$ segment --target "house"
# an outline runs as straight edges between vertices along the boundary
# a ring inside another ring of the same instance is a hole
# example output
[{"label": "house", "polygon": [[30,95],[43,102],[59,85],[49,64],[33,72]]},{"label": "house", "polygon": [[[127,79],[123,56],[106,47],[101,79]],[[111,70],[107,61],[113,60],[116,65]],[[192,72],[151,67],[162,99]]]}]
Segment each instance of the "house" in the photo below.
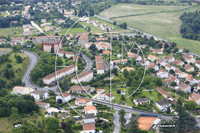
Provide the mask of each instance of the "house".
[{"label": "house", "polygon": [[46,23],[48,22],[44,23],[40,25],[41,27],[50,26],[53,24],[51,23]]},{"label": "house", "polygon": [[89,92],[89,94],[94,91],[94,87],[81,86],[73,85],[69,90],[70,93],[84,93],[88,94]]},{"label": "house", "polygon": [[84,45],[88,40],[88,34],[83,34],[79,37],[78,41],[78,45]]},{"label": "house", "polygon": [[43,78],[43,82],[48,85],[58,80],[61,80],[63,77],[68,76],[72,74],[78,70],[77,66],[71,65],[69,66],[67,66],[67,67],[57,71],[51,74],[46,76],[46,77]]},{"label": "house", "polygon": [[177,52],[183,53],[184,51],[185,50],[181,47],[178,47],[179,51]]},{"label": "house", "polygon": [[161,88],[159,87],[156,88],[156,89],[163,97],[167,99],[172,97],[173,96]]},{"label": "house", "polygon": [[136,106],[146,103],[149,105],[150,105],[150,101],[149,98],[141,98],[137,99],[134,99],[133,102],[134,102]]},{"label": "house", "polygon": [[100,94],[105,93],[105,89],[97,89],[97,94]]},{"label": "house", "polygon": [[148,66],[150,63],[150,61],[149,61],[145,58],[141,60],[140,63],[142,66]]},{"label": "house", "polygon": [[84,106],[93,105],[92,102],[92,100],[91,99],[83,98],[79,98],[75,100],[75,105],[80,106]]},{"label": "house", "polygon": [[58,41],[59,42],[42,42],[42,51],[47,52],[52,52],[52,48],[53,48],[53,52],[56,53],[58,53],[58,51],[62,51],[63,49],[62,43]]},{"label": "house", "polygon": [[93,80],[93,72],[91,71],[86,71],[84,72],[83,72],[71,78],[71,82],[77,84],[81,82],[89,82],[92,78]]},{"label": "house", "polygon": [[95,128],[96,130],[95,125],[95,123],[86,123],[88,124],[83,124],[83,132],[81,133],[95,133]]},{"label": "house", "polygon": [[112,101],[115,99],[114,95],[110,93],[103,93],[105,94],[101,94],[97,96],[97,100],[101,100]]},{"label": "house", "polygon": [[128,54],[128,58],[132,58],[131,59],[133,58],[137,61],[141,61],[142,59],[142,57],[137,54],[130,52],[126,53]]},{"label": "house", "polygon": [[74,56],[74,53],[73,52],[59,51],[56,53],[59,57],[64,57],[65,54],[65,57],[70,58]]},{"label": "house", "polygon": [[160,124],[161,124],[161,119],[160,119],[156,117],[151,117],[143,116],[139,116],[137,119],[139,129],[149,131],[151,129],[156,129],[157,125]]},{"label": "house", "polygon": [[122,68],[121,71],[122,73],[125,69],[129,72],[131,70],[136,70],[134,68],[126,67]]},{"label": "house", "polygon": [[146,67],[147,69],[152,68],[156,71],[160,70],[159,69],[159,67],[153,63],[151,63]]},{"label": "house", "polygon": [[50,107],[50,103],[40,102],[36,102],[37,105],[41,108],[42,108],[46,109]]},{"label": "house", "polygon": [[96,63],[96,66],[97,74],[103,74],[105,72],[104,69],[104,63]]},{"label": "house", "polygon": [[70,99],[71,101],[71,96],[70,95],[67,91],[63,93],[56,96],[56,102],[59,103],[64,103],[69,101]]},{"label": "house", "polygon": [[87,23],[90,23],[94,24],[100,22],[97,20],[88,20]]},{"label": "house", "polygon": [[197,90],[199,90],[200,88],[200,82],[197,86]]},{"label": "house", "polygon": [[81,4],[81,1],[75,1],[75,5],[77,5]]},{"label": "house", "polygon": [[158,54],[161,55],[163,54],[163,49],[151,49],[152,53]]},{"label": "house", "polygon": [[6,42],[6,39],[0,39],[0,44],[2,44]]},{"label": "house", "polygon": [[15,42],[17,45],[17,43],[21,43],[19,44],[22,45],[22,42],[26,39],[23,37],[14,37],[12,38],[11,39],[11,43],[12,41]]},{"label": "house", "polygon": [[198,60],[195,62],[195,66],[199,68],[200,70],[200,60]]},{"label": "house", "polygon": [[175,61],[175,58],[169,55],[168,54],[165,58],[164,56],[164,61],[168,61],[166,62],[171,63]]},{"label": "house", "polygon": [[105,50],[104,52],[103,50],[103,54],[109,55],[112,54],[109,50]]},{"label": "house", "polygon": [[107,27],[102,27],[102,30],[108,30],[109,31],[114,29],[114,26],[109,26]]},{"label": "house", "polygon": [[45,42],[46,43],[51,42],[49,43],[55,42],[59,42],[60,40],[60,36],[35,36],[37,37],[33,37],[32,40],[33,44],[37,44]]},{"label": "house", "polygon": [[157,75],[157,77],[164,78],[165,78],[169,77],[169,73],[167,72],[163,69],[158,69],[160,70],[156,73]]},{"label": "house", "polygon": [[188,97],[190,98],[186,100],[189,101],[195,101],[199,106],[200,104],[200,95],[194,92]]},{"label": "house", "polygon": [[186,78],[185,82],[186,80],[188,82],[192,85],[200,82],[194,78],[193,77],[190,73]]},{"label": "house", "polygon": [[194,71],[194,67],[190,66],[192,65],[186,64],[184,67],[184,68],[187,72]]},{"label": "house", "polygon": [[65,19],[59,19],[59,23],[65,23]]},{"label": "house", "polygon": [[168,85],[169,85],[173,82],[175,82],[177,86],[178,84],[179,86],[179,79],[175,77],[172,75],[169,76],[169,77],[164,80],[164,83]]},{"label": "house", "polygon": [[157,59],[159,58],[153,55],[149,54],[148,57],[148,59],[152,62]]},{"label": "house", "polygon": [[85,21],[89,21],[89,17],[84,16],[79,19],[79,20],[83,22]]},{"label": "house", "polygon": [[182,82],[179,86],[180,90],[183,91],[185,92],[183,93],[191,93],[191,87],[190,86],[183,83]]},{"label": "house", "polygon": [[182,60],[177,59],[171,63],[176,66],[180,65],[178,66],[183,66],[184,64],[184,62],[180,61]]},{"label": "house", "polygon": [[27,87],[15,86],[13,89],[12,94],[21,94],[19,95],[29,94],[34,91],[34,89]]},{"label": "house", "polygon": [[42,24],[43,23],[46,23],[46,19],[41,19]]},{"label": "house", "polygon": [[178,77],[178,78],[182,79],[180,78],[185,79],[188,75],[188,74],[184,72],[180,71],[182,70],[177,69],[176,68],[175,73]]},{"label": "house", "polygon": [[47,91],[38,90],[36,90],[30,93],[31,95],[32,96],[36,99],[34,100],[39,100],[42,99],[40,98],[45,99],[49,97],[49,95]]},{"label": "house", "polygon": [[97,111],[96,107],[92,105],[87,105],[89,106],[84,107],[85,114],[94,114],[96,116],[97,115]]},{"label": "house", "polygon": [[196,61],[196,60],[193,56],[193,55],[188,54],[190,53],[187,53],[183,54],[183,57],[188,64],[193,63],[197,62]]},{"label": "house", "polygon": [[124,64],[127,63],[128,60],[126,59],[121,59],[117,60],[111,61],[111,65],[116,65],[118,63]]},{"label": "house", "polygon": [[161,66],[165,66],[167,63],[160,58],[159,57],[156,61],[157,66],[159,63],[160,65]]},{"label": "house", "polygon": [[166,70],[168,71],[172,70],[171,69],[175,71],[176,69],[177,68],[169,64],[166,64],[165,67]]},{"label": "house", "polygon": [[144,47],[145,49],[147,45],[145,44],[141,45],[139,47],[144,49]]},{"label": "house", "polygon": [[103,56],[95,56],[95,62],[98,63],[103,63]]},{"label": "house", "polygon": [[161,111],[166,112],[169,107],[171,111],[172,108],[172,106],[171,102],[170,102],[167,100],[162,100],[160,101],[156,101],[155,104]]}]

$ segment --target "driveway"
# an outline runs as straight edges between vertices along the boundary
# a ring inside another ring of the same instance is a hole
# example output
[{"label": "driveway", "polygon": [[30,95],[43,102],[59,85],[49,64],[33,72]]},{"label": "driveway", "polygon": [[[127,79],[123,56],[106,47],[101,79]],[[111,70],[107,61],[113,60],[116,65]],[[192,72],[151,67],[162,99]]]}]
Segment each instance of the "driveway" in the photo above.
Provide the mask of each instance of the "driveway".
[{"label": "driveway", "polygon": [[121,125],[119,121],[119,113],[118,115],[119,111],[118,109],[115,109],[114,119],[113,122],[114,126],[114,130],[113,133],[120,133],[120,126],[121,128],[120,124]]}]

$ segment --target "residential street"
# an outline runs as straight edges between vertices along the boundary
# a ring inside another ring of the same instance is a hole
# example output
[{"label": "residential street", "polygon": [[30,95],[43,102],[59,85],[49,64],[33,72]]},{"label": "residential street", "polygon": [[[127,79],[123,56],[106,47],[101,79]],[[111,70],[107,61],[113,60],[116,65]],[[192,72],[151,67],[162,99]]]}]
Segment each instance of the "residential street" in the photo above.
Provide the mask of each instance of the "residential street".
[{"label": "residential street", "polygon": [[33,22],[35,21],[31,21],[31,25],[35,27],[35,28],[39,30],[40,33],[43,33],[43,31],[38,25]]},{"label": "residential street", "polygon": [[119,113],[119,110],[115,109],[114,119],[113,123],[114,125],[114,129],[113,133],[120,133],[120,126],[119,117],[120,117],[118,113]]}]

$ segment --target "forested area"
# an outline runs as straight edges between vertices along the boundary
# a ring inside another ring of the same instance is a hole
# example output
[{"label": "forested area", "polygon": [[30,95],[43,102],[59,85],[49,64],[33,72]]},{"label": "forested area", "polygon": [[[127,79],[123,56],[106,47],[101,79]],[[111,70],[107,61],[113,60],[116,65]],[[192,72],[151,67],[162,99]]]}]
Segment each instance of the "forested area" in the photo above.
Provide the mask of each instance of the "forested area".
[{"label": "forested area", "polygon": [[180,17],[181,22],[182,20],[182,24],[180,30],[180,31],[182,34],[183,38],[191,39],[200,41],[200,11],[195,11],[197,12],[190,12],[186,13],[186,12],[182,15]]},{"label": "forested area", "polygon": [[[39,107],[35,104],[35,100],[34,97],[33,97],[29,95],[24,95],[20,96],[8,94],[5,90],[1,90],[0,93],[0,117],[6,117],[11,115],[17,117],[19,117],[19,114],[26,114],[30,113],[34,111],[38,112],[39,111]],[[16,112],[12,112],[13,108],[15,108]],[[15,113],[14,115],[12,114]]]}]

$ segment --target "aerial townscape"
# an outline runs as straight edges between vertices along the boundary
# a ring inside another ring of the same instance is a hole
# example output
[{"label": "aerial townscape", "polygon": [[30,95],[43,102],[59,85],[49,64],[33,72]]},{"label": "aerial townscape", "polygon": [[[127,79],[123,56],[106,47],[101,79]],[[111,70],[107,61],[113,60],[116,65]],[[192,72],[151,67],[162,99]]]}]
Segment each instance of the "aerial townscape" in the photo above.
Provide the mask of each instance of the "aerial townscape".
[{"label": "aerial townscape", "polygon": [[152,1],[146,0],[0,0],[0,133],[200,133],[200,4],[200,0],[156,0]]}]

